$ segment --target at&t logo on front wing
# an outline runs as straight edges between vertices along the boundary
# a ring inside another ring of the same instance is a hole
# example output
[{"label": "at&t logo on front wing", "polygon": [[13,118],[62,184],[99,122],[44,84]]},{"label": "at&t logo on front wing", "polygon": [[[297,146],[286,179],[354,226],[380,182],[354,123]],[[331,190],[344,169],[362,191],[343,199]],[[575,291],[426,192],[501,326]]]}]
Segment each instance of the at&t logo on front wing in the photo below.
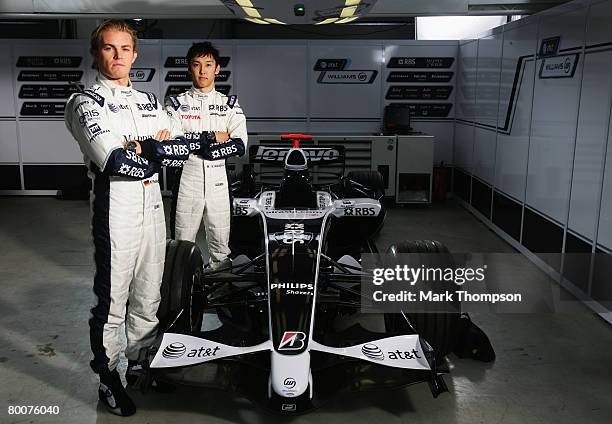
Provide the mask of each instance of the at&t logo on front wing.
[{"label": "at&t logo on front wing", "polygon": [[176,359],[184,355],[186,351],[185,345],[179,342],[175,342],[177,343],[172,343],[165,348],[162,353],[162,357],[169,359]]}]

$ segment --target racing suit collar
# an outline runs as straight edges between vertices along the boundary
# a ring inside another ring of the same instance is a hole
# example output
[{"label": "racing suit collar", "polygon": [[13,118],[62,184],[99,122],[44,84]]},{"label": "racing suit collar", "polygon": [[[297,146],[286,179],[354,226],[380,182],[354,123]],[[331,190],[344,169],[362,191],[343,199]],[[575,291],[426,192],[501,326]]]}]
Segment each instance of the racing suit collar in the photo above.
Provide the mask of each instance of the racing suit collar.
[{"label": "racing suit collar", "polygon": [[213,88],[210,92],[203,93],[197,90],[192,86],[189,92],[191,96],[198,100],[205,100],[211,98],[216,92],[217,91]]},{"label": "racing suit collar", "polygon": [[104,76],[103,74],[99,73],[96,78],[96,81],[101,85],[110,90],[114,97],[121,97],[130,96],[134,93],[134,89],[130,80],[129,86],[122,86],[115,83]]}]

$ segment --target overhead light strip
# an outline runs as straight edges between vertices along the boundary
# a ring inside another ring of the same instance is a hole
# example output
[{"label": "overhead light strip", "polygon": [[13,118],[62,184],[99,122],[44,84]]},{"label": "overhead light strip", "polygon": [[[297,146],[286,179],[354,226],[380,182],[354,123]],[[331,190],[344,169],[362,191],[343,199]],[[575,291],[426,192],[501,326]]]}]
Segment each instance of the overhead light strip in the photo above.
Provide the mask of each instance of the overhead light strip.
[{"label": "overhead light strip", "polygon": [[262,24],[269,25],[270,23],[265,21],[261,19],[255,18],[246,17],[244,19],[250,22],[258,24]]},{"label": "overhead light strip", "polygon": [[316,25],[321,25],[330,24],[335,22],[340,18],[328,18],[324,20],[315,24]]},{"label": "overhead light strip", "polygon": [[344,7],[341,12],[340,17],[341,18],[345,18],[352,17],[354,14],[357,8],[357,6],[351,6],[347,7]]},{"label": "overhead light strip", "polygon": [[242,7],[247,16],[254,18],[261,18],[261,16],[257,9],[256,9],[252,7]]},{"label": "overhead light strip", "polygon": [[358,18],[357,16],[353,16],[353,17],[344,18],[339,20],[333,23],[338,24],[343,24],[351,22],[357,20]]},{"label": "overhead light strip", "polygon": [[287,24],[283,22],[273,18],[264,18],[265,21],[269,23],[274,24],[287,25]]}]

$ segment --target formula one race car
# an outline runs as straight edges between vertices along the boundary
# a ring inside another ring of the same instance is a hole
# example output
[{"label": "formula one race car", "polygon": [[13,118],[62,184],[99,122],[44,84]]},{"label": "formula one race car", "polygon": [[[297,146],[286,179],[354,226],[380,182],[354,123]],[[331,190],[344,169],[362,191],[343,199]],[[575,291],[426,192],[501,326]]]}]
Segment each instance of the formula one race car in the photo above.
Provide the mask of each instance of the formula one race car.
[{"label": "formula one race car", "polygon": [[[382,226],[386,212],[382,203],[383,181],[379,172],[361,171],[344,174],[345,151],[342,146],[315,147],[309,136],[290,135],[282,137],[293,140],[293,147],[251,146],[248,166],[240,178],[230,177],[234,197],[231,243],[233,258],[231,267],[203,272],[201,253],[195,244],[183,241],[169,241],[159,310],[160,332],[155,344],[148,351],[149,375],[160,381],[230,390],[279,413],[297,414],[306,412],[338,393],[427,382],[434,397],[447,390],[442,375],[448,371],[443,357],[453,350],[461,317],[459,313],[405,313],[361,314],[362,254],[378,252],[373,239]],[[389,255],[412,252],[449,254],[444,246],[434,241],[402,242],[389,248]],[[313,184],[313,167],[320,169],[328,164],[341,165],[343,170],[331,184]],[[263,183],[257,180],[269,175],[260,169],[274,167],[282,173],[277,183]]]}]

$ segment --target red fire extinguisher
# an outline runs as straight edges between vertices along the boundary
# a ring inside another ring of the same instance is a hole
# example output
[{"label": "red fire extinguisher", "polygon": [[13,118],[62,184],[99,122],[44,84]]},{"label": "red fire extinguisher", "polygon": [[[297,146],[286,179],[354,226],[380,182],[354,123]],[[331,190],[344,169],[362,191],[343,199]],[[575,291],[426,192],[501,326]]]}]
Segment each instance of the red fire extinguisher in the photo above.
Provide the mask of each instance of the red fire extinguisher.
[{"label": "red fire extinguisher", "polygon": [[448,177],[449,173],[448,174],[449,169],[444,166],[444,162],[442,160],[439,166],[434,168],[433,179],[433,201],[445,201],[446,199]]}]

